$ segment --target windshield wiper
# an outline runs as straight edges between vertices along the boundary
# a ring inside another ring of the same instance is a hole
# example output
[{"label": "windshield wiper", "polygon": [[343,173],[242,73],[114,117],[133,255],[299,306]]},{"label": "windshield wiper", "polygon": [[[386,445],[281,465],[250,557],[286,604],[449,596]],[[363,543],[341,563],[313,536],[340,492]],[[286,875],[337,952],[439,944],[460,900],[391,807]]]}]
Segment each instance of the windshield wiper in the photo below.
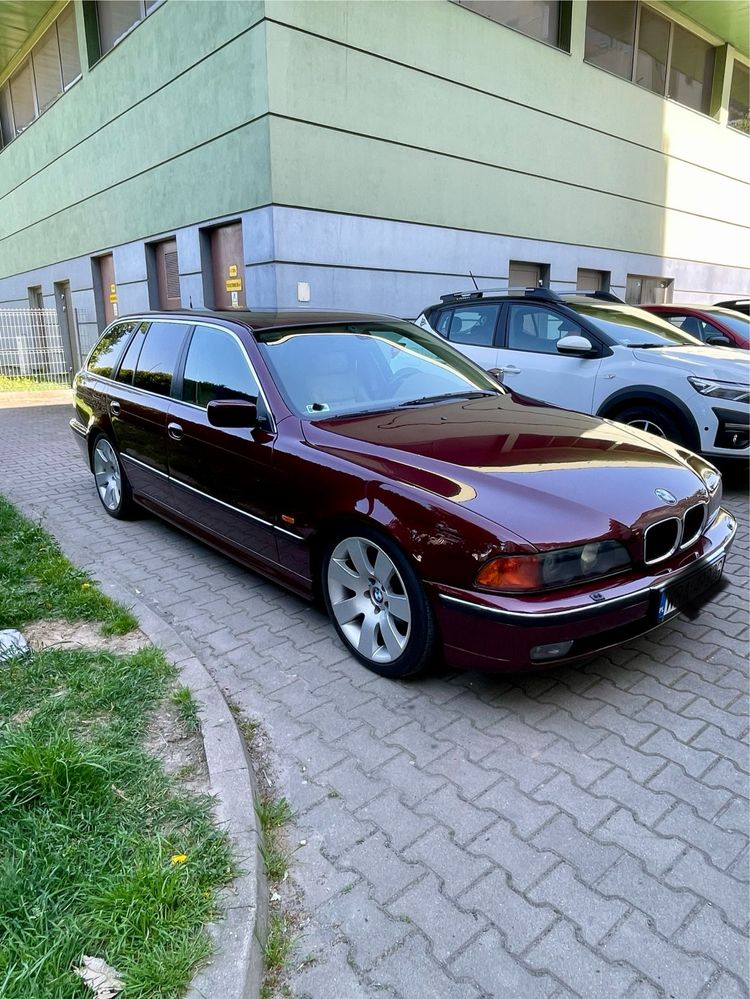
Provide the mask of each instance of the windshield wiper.
[{"label": "windshield wiper", "polygon": [[443,401],[454,399],[470,399],[498,395],[502,394],[488,391],[474,391],[476,392],[456,393],[446,393],[426,396],[403,402],[398,404],[398,408]]},{"label": "windshield wiper", "polygon": [[681,343],[638,343],[636,344],[628,343],[627,346],[632,349],[652,349],[669,347],[680,346],[687,346],[687,344]]}]

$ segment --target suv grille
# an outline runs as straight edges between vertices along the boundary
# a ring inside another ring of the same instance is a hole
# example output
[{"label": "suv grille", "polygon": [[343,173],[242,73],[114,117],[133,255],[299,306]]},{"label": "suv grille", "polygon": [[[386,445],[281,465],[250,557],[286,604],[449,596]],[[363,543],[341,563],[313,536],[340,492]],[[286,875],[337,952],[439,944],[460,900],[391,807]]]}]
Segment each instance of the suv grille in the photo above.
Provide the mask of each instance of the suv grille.
[{"label": "suv grille", "polygon": [[704,523],[707,510],[706,504],[700,503],[688,509],[681,520],[676,517],[670,517],[649,526],[644,533],[644,563],[651,564],[666,559],[679,548],[685,548],[694,543],[700,536]]},{"label": "suv grille", "polygon": [[679,519],[673,517],[659,522],[646,529],[644,536],[644,561],[648,564],[665,559],[678,548],[681,535],[681,523]]}]

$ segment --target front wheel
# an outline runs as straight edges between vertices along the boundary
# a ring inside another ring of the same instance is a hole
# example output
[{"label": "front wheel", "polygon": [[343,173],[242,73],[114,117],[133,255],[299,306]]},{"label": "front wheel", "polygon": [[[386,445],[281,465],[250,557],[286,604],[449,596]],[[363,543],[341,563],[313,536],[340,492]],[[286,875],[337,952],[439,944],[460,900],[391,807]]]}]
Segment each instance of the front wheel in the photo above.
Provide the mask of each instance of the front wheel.
[{"label": "front wheel", "polygon": [[414,675],[425,667],[435,651],[436,637],[434,618],[421,583],[403,552],[387,538],[374,531],[362,528],[329,544],[322,560],[322,589],[327,610],[340,637],[356,658],[371,670],[384,677],[399,678]]},{"label": "front wheel", "polygon": [[661,408],[644,404],[634,404],[618,412],[613,418],[620,422],[652,434],[657,437],[669,440],[675,443],[684,445],[686,441],[686,434],[680,420]]},{"label": "front wheel", "polygon": [[136,509],[130,485],[125,474],[118,453],[106,434],[100,433],[94,441],[92,453],[92,469],[98,496],[106,512],[115,519],[124,519],[133,516]]}]

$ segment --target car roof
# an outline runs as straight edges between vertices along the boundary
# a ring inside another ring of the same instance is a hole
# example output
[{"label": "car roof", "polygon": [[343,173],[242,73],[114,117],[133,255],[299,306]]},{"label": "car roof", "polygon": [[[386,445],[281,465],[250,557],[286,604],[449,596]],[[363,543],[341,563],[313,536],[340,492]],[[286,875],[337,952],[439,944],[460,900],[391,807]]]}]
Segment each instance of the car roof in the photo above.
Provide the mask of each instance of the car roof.
[{"label": "car roof", "polygon": [[262,330],[275,328],[332,324],[346,322],[356,322],[391,321],[396,318],[380,314],[351,312],[344,310],[311,310],[290,308],[277,310],[250,310],[246,309],[224,310],[193,309],[189,310],[152,311],[137,313],[133,316],[151,319],[182,317],[193,320],[217,320],[241,324],[252,330]]}]

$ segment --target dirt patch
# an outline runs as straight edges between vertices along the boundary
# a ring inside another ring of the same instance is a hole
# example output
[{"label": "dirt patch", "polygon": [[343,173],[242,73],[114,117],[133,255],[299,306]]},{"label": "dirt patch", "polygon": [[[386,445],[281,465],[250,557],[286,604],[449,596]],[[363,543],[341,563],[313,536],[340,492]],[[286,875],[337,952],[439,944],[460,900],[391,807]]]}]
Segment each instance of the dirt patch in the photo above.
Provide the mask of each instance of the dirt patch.
[{"label": "dirt patch", "polygon": [[42,620],[26,625],[23,629],[23,633],[31,648],[36,651],[54,648],[73,650],[79,649],[95,651],[100,650],[120,654],[132,654],[149,644],[149,640],[140,630],[136,629],[122,636],[106,636],[102,635],[97,624],[89,622],[71,622],[56,620]]},{"label": "dirt patch", "polygon": [[166,699],[161,703],[151,718],[144,742],[144,749],[159,760],[167,773],[177,778],[187,791],[197,794],[207,794],[210,789],[208,770],[204,753],[202,736],[200,731],[192,733],[188,731],[176,705],[171,701],[168,694]]}]

